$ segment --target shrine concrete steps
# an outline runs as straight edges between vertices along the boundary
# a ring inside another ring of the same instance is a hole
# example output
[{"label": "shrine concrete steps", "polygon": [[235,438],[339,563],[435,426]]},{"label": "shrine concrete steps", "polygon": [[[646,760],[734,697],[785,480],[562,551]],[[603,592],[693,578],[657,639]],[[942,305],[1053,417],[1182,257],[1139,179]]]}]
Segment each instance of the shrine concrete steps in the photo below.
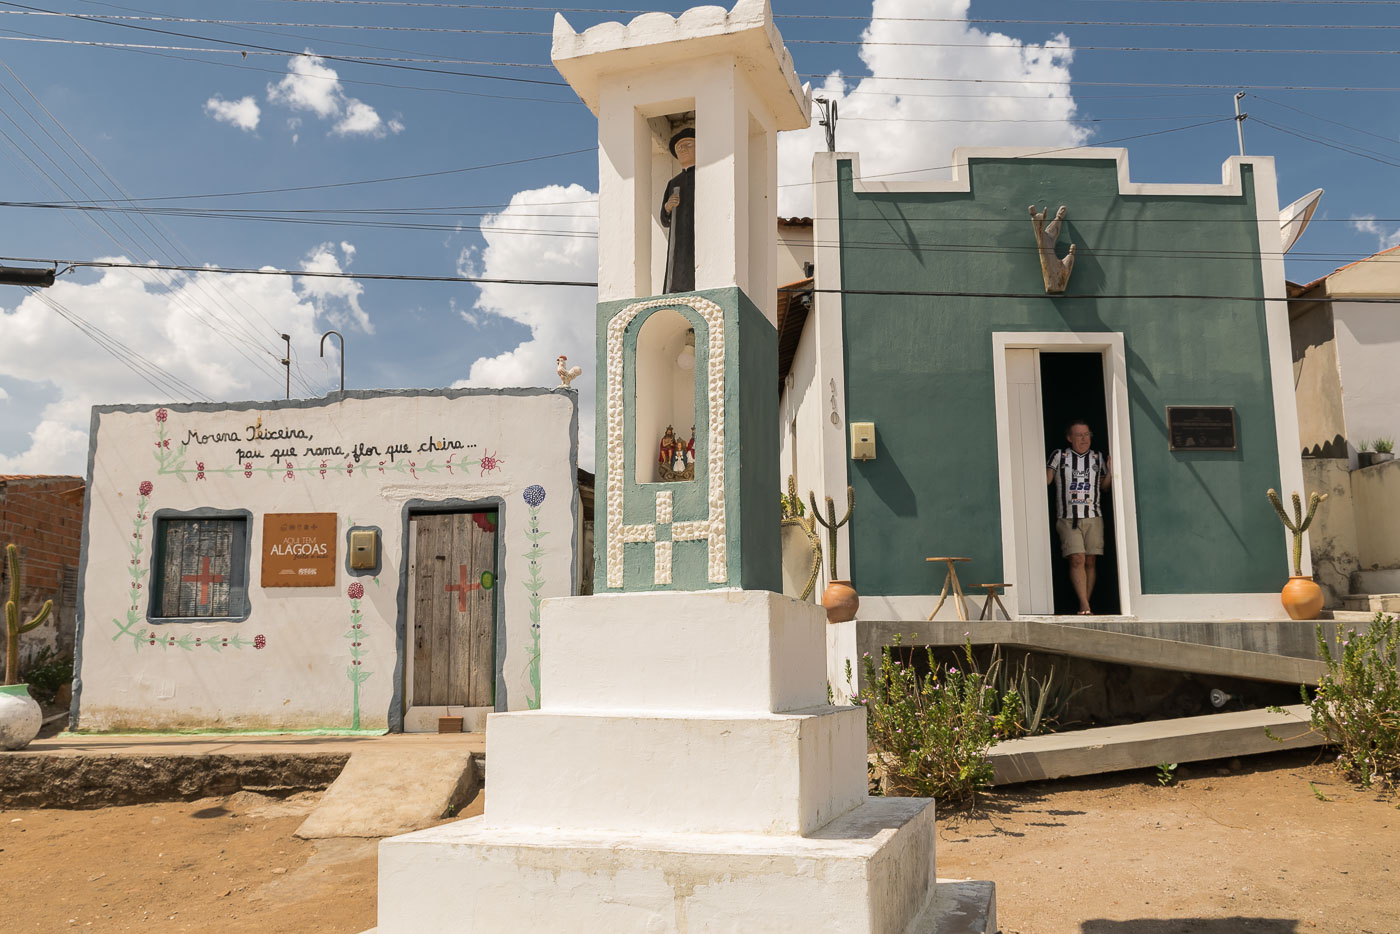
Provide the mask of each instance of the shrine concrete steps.
[{"label": "shrine concrete steps", "polygon": [[1300,704],[1282,708],[1280,714],[1262,710],[1248,710],[1039,735],[1007,741],[992,747],[990,758],[995,770],[994,784],[1002,785],[1153,767],[1163,763],[1182,763],[1235,757],[1322,745],[1326,737],[1311,730],[1307,706]]}]

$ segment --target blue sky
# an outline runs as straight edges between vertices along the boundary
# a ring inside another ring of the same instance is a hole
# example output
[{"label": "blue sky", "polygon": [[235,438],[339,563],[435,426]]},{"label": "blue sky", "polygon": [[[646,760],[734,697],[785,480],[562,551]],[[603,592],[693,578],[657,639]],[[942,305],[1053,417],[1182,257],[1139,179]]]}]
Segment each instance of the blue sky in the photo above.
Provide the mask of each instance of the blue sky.
[{"label": "blue sky", "polygon": [[[111,258],[204,266],[592,280],[596,122],[548,64],[552,8],[481,9],[468,4],[263,0],[146,0],[138,6],[91,0],[35,0],[0,10],[0,201],[125,206],[111,199],[218,215],[197,217],[0,206],[0,256],[63,259]],[[1289,278],[1304,282],[1400,240],[1395,167],[1400,166],[1400,4],[1193,0],[846,0],[774,0],[774,12],[800,72],[843,97],[838,149],[860,151],[866,172],[938,177],[956,144],[1127,146],[1135,181],[1217,182],[1222,161],[1237,150],[1231,95],[1244,85],[1247,151],[1276,156],[1283,204],[1317,187],[1328,189],[1315,222],[1288,259]],[[168,274],[79,270],[40,297],[0,285],[0,471],[84,471],[88,406],[101,401],[281,398],[280,331],[294,335],[295,395],[319,394],[335,387],[335,369],[316,355],[319,332],[335,326],[346,335],[348,388],[549,383],[558,352],[592,372],[592,292],[586,289]],[[806,213],[801,188],[821,136],[814,130],[782,141],[783,211]],[[631,17],[608,4],[576,1],[575,27]],[[1261,86],[1371,88],[1388,90],[1300,90]],[[222,197],[227,192],[335,186]],[[262,219],[234,219],[230,208]]]}]

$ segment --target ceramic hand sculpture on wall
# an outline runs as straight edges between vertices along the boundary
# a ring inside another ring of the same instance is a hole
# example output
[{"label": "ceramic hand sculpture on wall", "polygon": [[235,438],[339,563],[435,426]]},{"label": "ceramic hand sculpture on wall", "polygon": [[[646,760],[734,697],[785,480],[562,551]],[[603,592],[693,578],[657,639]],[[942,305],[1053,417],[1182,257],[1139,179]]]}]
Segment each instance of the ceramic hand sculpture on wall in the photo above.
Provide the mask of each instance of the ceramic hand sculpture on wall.
[{"label": "ceramic hand sculpture on wall", "polygon": [[1047,225],[1045,219],[1048,207],[1038,214],[1035,205],[1030,205],[1028,209],[1033,223],[1043,277],[1044,286],[1047,293],[1055,294],[1064,292],[1074,265],[1075,245],[1071,244],[1067,255],[1061,260],[1056,253],[1056,242],[1067,210],[1065,206],[1059,207],[1052,221]]},{"label": "ceramic hand sculpture on wall", "polygon": [[682,167],[682,171],[669,180],[663,194],[661,211],[659,216],[662,226],[668,230],[668,245],[663,294],[694,291],[695,287],[694,211],[695,193],[695,129],[687,128],[675,133],[670,142],[670,151]]}]

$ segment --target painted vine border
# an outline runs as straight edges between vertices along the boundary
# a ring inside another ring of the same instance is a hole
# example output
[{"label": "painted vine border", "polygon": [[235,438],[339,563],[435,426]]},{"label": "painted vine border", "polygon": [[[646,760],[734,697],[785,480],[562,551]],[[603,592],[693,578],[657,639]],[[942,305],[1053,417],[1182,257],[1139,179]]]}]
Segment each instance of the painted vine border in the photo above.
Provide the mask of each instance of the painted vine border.
[{"label": "painted vine border", "polygon": [[112,621],[117,629],[111,640],[115,642],[126,636],[132,640],[133,648],[138,650],[144,645],[166,649],[177,648],[187,651],[208,648],[217,653],[226,648],[241,649],[251,647],[259,651],[267,646],[267,640],[263,634],[257,634],[250,640],[237,633],[231,636],[197,635],[187,632],[177,636],[174,632],[161,634],[154,628],[136,628],[145,618],[140,609],[143,581],[150,573],[150,565],[142,566],[146,528],[150,518],[148,507],[155,486],[147,479],[139,484],[137,510],[133,521],[128,572],[131,579],[128,592],[129,600],[125,623],[114,617]]},{"label": "painted vine border", "polygon": [[542,485],[532,484],[523,491],[522,496],[529,510],[525,535],[531,546],[524,554],[529,563],[529,575],[524,583],[530,598],[531,644],[527,673],[533,693],[527,700],[528,709],[539,709],[541,704],[540,653],[540,622],[541,592],[545,583],[541,573],[540,559],[545,555],[540,542],[550,533],[540,530],[539,511],[547,493]]}]

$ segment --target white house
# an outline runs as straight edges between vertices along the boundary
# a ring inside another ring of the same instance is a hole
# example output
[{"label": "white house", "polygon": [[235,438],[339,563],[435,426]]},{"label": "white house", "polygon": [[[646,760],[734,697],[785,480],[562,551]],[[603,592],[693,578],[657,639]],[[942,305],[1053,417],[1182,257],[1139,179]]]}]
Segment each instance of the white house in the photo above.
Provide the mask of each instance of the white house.
[{"label": "white house", "polygon": [[580,523],[577,472],[577,395],[569,389],[346,391],[322,399],[219,404],[97,406],[93,412],[81,568],[73,728],[83,730],[436,730],[439,715],[466,716],[466,729],[477,728],[487,711],[539,706],[539,602],[577,592],[577,547]]}]

